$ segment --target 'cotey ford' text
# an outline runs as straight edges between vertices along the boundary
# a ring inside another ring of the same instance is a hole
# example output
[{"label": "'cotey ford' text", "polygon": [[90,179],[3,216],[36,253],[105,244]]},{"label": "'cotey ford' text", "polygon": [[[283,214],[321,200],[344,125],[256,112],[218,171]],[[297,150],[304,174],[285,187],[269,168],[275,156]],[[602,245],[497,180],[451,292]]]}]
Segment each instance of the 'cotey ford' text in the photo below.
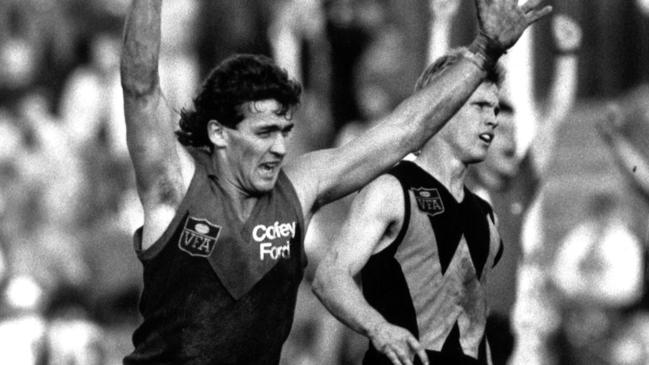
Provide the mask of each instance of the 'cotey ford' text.
[{"label": "'cotey ford' text", "polygon": [[260,261],[269,258],[276,261],[279,258],[290,258],[290,240],[296,236],[296,222],[286,223],[279,223],[277,220],[275,223],[269,226],[261,224],[254,227],[252,231],[252,236],[255,241],[259,243],[259,255]]}]

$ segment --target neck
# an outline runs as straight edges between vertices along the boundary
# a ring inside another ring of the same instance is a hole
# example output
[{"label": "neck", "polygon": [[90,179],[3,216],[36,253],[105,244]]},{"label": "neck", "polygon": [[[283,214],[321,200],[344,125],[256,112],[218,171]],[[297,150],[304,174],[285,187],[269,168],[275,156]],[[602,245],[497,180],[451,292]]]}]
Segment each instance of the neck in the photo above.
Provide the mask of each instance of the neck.
[{"label": "neck", "polygon": [[468,166],[446,148],[436,147],[430,146],[430,148],[424,148],[421,154],[417,157],[415,161],[420,167],[433,176],[446,187],[456,200],[462,201],[464,197],[464,184]]},{"label": "neck", "polygon": [[475,173],[477,182],[486,189],[490,191],[500,191],[504,189],[505,185],[502,178],[501,178],[484,166],[480,166]]},{"label": "neck", "polygon": [[250,215],[258,199],[258,196],[244,189],[241,183],[236,177],[236,175],[230,165],[221,154],[214,154],[212,160],[212,167],[221,188],[230,202],[240,220],[245,221]]}]

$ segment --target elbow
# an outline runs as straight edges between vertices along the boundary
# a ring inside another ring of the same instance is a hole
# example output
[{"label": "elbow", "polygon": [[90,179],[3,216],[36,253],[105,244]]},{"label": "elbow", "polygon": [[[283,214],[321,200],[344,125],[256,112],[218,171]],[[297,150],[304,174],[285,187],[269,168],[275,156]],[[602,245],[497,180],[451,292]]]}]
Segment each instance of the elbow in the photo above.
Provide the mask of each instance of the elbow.
[{"label": "elbow", "polygon": [[335,282],[334,271],[328,268],[323,265],[319,265],[314,276],[314,278],[311,284],[311,288],[314,295],[322,301],[326,300],[328,293],[333,287],[333,283]]}]

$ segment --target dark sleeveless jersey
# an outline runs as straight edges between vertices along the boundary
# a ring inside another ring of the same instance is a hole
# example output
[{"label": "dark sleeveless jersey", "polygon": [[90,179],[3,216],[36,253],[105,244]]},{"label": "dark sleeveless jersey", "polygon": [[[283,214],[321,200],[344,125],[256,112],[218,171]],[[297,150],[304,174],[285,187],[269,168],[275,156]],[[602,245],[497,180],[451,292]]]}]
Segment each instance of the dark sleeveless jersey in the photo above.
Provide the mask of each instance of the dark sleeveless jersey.
[{"label": "dark sleeveless jersey", "polygon": [[[402,162],[389,172],[398,179],[403,188],[405,200],[405,210],[402,228],[394,242],[381,251],[371,256],[361,273],[364,297],[390,322],[407,329],[422,343],[432,364],[490,364],[490,356],[485,334],[486,319],[488,310],[485,290],[487,274],[496,263],[501,252],[502,246],[491,207],[487,203],[465,188],[463,202],[458,202],[440,182],[412,162]],[[364,364],[390,364],[389,360],[371,345],[364,359]]]},{"label": "dark sleeveless jersey", "polygon": [[247,222],[240,221],[219,183],[219,178],[211,173],[208,154],[192,150],[196,163],[196,171],[189,188],[171,223],[160,239],[145,251],[141,251],[141,229],[135,234],[135,247],[144,268],[144,285],[139,308],[144,321],[133,335],[134,351],[124,359],[124,364],[275,364],[279,362],[282,345],[289,334],[293,318],[297,292],[306,262],[303,248],[304,226],[300,203],[292,185],[284,173],[280,172],[276,187],[270,192],[260,197]]}]

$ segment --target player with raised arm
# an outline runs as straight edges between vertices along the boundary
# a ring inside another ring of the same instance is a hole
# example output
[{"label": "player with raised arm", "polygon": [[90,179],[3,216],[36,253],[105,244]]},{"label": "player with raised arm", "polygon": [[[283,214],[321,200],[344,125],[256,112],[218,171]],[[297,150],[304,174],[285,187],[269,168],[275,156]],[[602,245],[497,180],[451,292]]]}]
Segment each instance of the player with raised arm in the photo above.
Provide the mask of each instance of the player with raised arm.
[{"label": "player with raised arm", "polygon": [[121,68],[129,151],[135,171],[138,193],[144,209],[144,226],[135,234],[135,249],[144,267],[144,286],[139,308],[144,320],[133,335],[134,351],[124,359],[125,364],[277,364],[292,322],[297,290],[306,260],[302,242],[310,218],[320,206],[360,188],[433,136],[478,88],[501,54],[511,47],[529,25],[550,12],[550,7],[539,7],[540,0],[531,0],[519,7],[514,0],[477,0],[480,34],[460,59],[400,105],[374,128],[342,147],[308,153],[284,165],[287,140],[293,126],[291,116],[299,101],[300,87],[266,57],[239,54],[222,62],[209,74],[191,108],[183,111],[176,137],[174,118],[161,93],[158,72],[162,0],[133,0],[126,20]]},{"label": "player with raised arm", "polygon": [[[490,206],[465,187],[464,182],[469,166],[484,159],[497,127],[499,72],[493,70],[482,84],[443,128],[425,144],[415,160],[402,162],[364,188],[354,200],[348,218],[334,242],[334,246],[319,265],[313,285],[315,292],[329,310],[345,323],[372,341],[363,364],[412,364],[414,354],[425,364],[491,364],[490,351],[485,330],[488,309],[485,294],[485,287],[489,272],[496,264],[503,248],[496,227],[496,218]],[[417,83],[417,90],[426,87],[442,72],[460,59],[461,49],[440,58],[424,72]],[[362,279],[362,294],[353,277],[359,273]]]}]

